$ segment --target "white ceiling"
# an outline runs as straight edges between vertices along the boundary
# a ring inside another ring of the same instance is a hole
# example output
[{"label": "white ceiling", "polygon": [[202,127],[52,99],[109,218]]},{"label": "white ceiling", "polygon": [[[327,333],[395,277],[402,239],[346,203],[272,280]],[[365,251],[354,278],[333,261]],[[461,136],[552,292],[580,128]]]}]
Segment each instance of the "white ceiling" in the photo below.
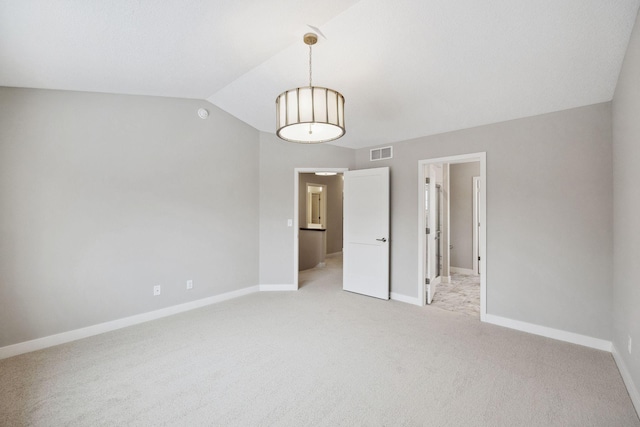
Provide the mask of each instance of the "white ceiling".
[{"label": "white ceiling", "polygon": [[356,148],[382,144],[611,100],[640,0],[342,0],[173,0],[0,0],[0,85],[11,86],[206,99],[263,132],[275,132],[275,97],[285,90],[308,84],[308,47],[301,41],[308,24],[319,27],[325,35],[313,49],[313,84],[339,90],[345,97],[347,135],[334,144]]}]

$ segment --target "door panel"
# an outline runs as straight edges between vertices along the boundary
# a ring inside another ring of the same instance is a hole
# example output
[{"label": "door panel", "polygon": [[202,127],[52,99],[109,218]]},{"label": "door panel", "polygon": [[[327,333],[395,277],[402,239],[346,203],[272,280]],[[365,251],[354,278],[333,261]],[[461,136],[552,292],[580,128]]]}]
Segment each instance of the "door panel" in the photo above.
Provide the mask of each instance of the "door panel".
[{"label": "door panel", "polygon": [[344,172],[344,242],[343,289],[349,291],[384,299],[389,299],[389,167]]},{"label": "door panel", "polygon": [[442,258],[441,222],[442,212],[442,191],[441,186],[437,183],[438,171],[443,166],[432,164],[426,167],[426,174],[429,178],[425,184],[425,215],[428,232],[426,242],[426,266],[425,271],[426,275],[425,279],[426,303],[431,304],[435,295],[437,290],[437,285],[441,282]]}]

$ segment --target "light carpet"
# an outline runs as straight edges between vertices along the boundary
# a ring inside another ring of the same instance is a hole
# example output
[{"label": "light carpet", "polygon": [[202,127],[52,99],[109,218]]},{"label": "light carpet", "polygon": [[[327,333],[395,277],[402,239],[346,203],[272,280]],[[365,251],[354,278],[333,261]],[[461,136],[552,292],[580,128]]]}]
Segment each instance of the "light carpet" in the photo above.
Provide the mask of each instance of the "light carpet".
[{"label": "light carpet", "polygon": [[611,354],[478,322],[473,318],[441,310],[431,310],[394,301],[385,301],[341,291],[337,265],[330,260],[325,268],[299,274],[304,284],[298,292],[258,293],[151,322],[0,361],[0,426],[202,426],[640,426],[638,419]]}]

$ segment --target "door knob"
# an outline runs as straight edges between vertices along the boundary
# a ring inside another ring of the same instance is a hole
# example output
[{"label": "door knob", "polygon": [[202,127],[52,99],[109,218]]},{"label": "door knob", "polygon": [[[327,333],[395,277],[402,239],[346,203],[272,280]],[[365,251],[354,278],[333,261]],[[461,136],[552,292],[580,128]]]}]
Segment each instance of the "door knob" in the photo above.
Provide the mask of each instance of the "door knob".
[{"label": "door knob", "polygon": [[377,241],[386,242],[387,240],[387,239],[383,237],[383,238],[376,239]]}]

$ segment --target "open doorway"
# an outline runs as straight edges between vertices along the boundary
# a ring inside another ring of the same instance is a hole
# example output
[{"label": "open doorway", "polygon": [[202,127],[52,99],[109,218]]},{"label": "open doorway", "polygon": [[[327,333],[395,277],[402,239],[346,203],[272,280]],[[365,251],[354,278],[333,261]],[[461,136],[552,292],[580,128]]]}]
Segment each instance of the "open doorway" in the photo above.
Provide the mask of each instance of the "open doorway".
[{"label": "open doorway", "polygon": [[478,315],[484,321],[486,314],[486,157],[485,152],[465,155],[423,160],[419,162],[419,276],[418,290],[422,306],[433,303],[439,304],[445,309],[457,309],[467,314]]},{"label": "open doorway", "polygon": [[296,231],[294,235],[294,283],[298,289],[309,283],[332,285],[340,288],[342,281],[342,250],[343,214],[342,210],[343,196],[343,173],[348,169],[338,168],[296,168],[294,177],[295,187],[294,199],[295,203],[294,227]]}]

